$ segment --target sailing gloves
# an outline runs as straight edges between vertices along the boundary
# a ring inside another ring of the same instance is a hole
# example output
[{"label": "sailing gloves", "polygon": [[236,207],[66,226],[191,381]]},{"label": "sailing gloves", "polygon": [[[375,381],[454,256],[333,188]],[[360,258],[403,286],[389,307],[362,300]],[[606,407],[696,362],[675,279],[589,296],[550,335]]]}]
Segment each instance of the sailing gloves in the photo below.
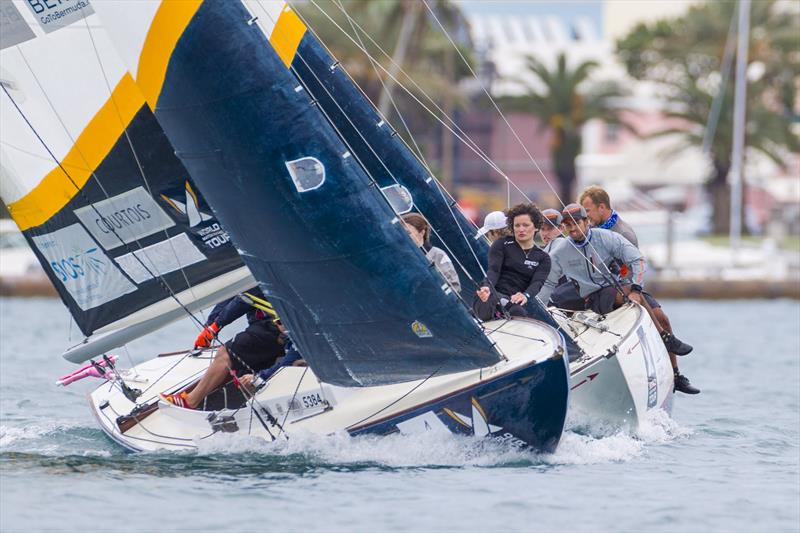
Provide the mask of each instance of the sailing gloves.
[{"label": "sailing gloves", "polygon": [[195,348],[205,348],[209,347],[221,329],[215,321],[214,323],[205,326],[196,339],[194,345]]}]

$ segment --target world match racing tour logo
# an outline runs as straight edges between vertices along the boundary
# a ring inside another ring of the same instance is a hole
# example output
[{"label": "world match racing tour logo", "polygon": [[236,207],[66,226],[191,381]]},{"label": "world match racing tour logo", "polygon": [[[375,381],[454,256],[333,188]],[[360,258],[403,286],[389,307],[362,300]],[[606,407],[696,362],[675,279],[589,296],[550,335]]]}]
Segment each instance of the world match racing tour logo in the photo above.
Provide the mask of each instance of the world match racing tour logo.
[{"label": "world match racing tour logo", "polygon": [[210,249],[215,249],[228,243],[230,239],[228,234],[211,215],[201,211],[199,198],[193,189],[189,181],[185,181],[183,190],[184,196],[181,200],[161,193],[160,198],[169,205],[179,218],[186,221],[189,227],[196,236],[201,239],[204,245]]}]

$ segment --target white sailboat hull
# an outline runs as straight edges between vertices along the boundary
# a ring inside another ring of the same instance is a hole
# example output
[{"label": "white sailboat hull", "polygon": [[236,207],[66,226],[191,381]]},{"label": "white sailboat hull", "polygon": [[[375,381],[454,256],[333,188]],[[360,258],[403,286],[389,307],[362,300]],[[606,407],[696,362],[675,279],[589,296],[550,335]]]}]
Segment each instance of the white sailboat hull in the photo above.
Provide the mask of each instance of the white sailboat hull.
[{"label": "white sailboat hull", "polygon": [[[234,396],[239,393],[229,386],[231,397],[227,407],[202,410],[183,409],[157,399],[160,392],[172,393],[193,383],[202,376],[213,357],[213,349],[196,356],[182,354],[156,358],[138,365],[123,374],[126,384],[143,392],[134,404],[112,383],[105,383],[89,395],[89,403],[101,427],[114,441],[133,451],[192,449],[218,432],[230,432],[272,440],[289,438],[298,433],[328,434],[345,431],[349,434],[442,431],[501,439],[520,447],[529,446],[544,450],[554,450],[563,428],[569,391],[566,358],[562,337],[550,327],[532,320],[514,320],[492,325],[490,336],[507,359],[491,367],[391,385],[355,388],[335,386],[320,382],[308,367],[287,367],[280,369],[250,401],[236,403]],[[129,416],[137,405],[148,406],[139,415]],[[220,404],[220,393],[214,401]]]},{"label": "white sailboat hull", "polygon": [[[571,412],[573,419],[587,422],[594,427],[626,428],[634,430],[641,425],[651,411],[659,409],[671,412],[674,384],[674,377],[668,354],[654,324],[645,310],[640,305],[628,304],[602,318],[591,312],[578,314],[585,322],[556,317],[560,324],[568,330],[572,329],[577,343],[585,352],[584,356],[570,364]],[[596,320],[596,327],[586,324]],[[608,328],[604,332],[599,327]]]}]

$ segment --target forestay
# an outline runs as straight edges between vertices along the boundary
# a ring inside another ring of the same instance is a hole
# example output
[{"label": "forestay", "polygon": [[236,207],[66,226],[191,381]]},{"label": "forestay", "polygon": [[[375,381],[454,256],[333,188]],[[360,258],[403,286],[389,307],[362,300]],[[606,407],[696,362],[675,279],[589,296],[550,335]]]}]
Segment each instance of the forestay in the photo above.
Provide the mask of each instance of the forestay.
[{"label": "forestay", "polygon": [[102,334],[103,342],[85,344],[68,358],[83,360],[164,325],[169,320],[185,316],[185,310],[207,306],[254,283],[224,231],[178,159],[131,75],[127,72],[89,3],[64,0],[58,3],[3,2],[3,49],[0,53],[2,168],[0,194],[84,335]]},{"label": "forestay", "polygon": [[405,232],[398,217],[309,94],[289,70],[306,28],[283,2],[161,2],[155,10],[141,2],[104,2],[96,7],[155,108],[155,114],[195,181],[212,201],[216,212],[236,243],[245,262],[267,292],[300,349],[320,380],[339,385],[375,385],[494,365],[501,358],[472,317]]}]

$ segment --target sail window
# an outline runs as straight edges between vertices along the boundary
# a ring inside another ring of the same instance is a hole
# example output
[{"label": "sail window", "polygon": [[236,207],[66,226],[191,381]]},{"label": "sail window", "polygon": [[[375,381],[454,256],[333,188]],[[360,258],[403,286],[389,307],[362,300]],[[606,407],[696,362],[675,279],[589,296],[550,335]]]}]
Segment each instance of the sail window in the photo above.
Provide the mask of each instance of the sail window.
[{"label": "sail window", "polygon": [[313,157],[304,157],[302,158],[286,162],[287,167],[298,192],[304,192],[316,189],[324,183],[325,179],[325,167],[319,160]]},{"label": "sail window", "polygon": [[380,188],[381,189],[394,211],[399,215],[407,213],[411,211],[413,207],[413,199],[408,189],[398,184],[396,184]]}]

